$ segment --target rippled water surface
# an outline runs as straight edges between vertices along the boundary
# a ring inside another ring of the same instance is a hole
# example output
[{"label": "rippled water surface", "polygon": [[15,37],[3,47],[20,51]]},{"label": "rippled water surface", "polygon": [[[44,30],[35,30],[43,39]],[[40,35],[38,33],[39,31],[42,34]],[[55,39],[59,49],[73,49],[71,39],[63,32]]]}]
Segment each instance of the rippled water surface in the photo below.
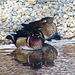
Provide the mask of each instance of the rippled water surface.
[{"label": "rippled water surface", "polygon": [[12,60],[11,56],[7,55],[8,54],[9,54],[16,48],[13,44],[9,45],[1,45],[0,48],[0,75],[75,75],[75,39],[71,39],[73,40],[59,40],[61,41],[52,40],[51,42],[47,42],[46,40],[46,42],[52,45],[56,48],[58,52],[58,56],[56,60],[54,61],[55,65],[56,66],[51,67],[47,67],[43,66],[41,69],[37,70],[33,70],[29,67],[25,66],[21,66],[23,65],[19,63],[14,60]]}]

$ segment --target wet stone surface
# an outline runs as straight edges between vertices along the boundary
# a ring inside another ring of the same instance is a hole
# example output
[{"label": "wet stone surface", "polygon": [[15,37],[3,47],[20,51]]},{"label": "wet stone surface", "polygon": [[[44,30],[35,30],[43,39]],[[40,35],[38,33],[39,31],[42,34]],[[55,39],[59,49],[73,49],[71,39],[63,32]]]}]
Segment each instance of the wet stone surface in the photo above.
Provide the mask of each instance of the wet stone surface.
[{"label": "wet stone surface", "polygon": [[62,41],[57,41],[47,42],[51,44],[56,48],[58,52],[58,56],[56,60],[54,61],[55,65],[52,67],[47,67],[43,66],[42,68],[38,70],[34,70],[32,69],[28,66],[23,66],[23,65],[19,63],[14,60],[12,60],[12,57],[6,54],[10,54],[15,48],[15,46],[13,45],[4,45],[0,46],[0,75],[75,75],[75,40],[66,40],[64,41],[60,40]]}]

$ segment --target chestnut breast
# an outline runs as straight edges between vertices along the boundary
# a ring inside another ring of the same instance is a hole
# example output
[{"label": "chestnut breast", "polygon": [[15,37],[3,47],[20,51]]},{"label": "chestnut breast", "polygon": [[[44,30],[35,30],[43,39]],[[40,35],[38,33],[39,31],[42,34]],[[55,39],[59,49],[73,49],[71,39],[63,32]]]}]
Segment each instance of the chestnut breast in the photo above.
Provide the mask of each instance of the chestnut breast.
[{"label": "chestnut breast", "polygon": [[39,49],[43,46],[44,42],[44,41],[41,37],[37,37],[31,36],[33,37],[30,37],[29,41],[29,45],[30,47],[35,49]]}]

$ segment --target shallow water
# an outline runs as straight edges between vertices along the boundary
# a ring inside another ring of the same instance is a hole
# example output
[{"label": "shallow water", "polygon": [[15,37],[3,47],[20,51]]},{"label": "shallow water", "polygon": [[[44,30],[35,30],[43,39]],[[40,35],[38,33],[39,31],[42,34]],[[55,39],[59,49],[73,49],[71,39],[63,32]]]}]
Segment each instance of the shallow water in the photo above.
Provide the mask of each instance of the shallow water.
[{"label": "shallow water", "polygon": [[25,66],[21,66],[23,65],[19,63],[14,60],[12,60],[11,56],[6,55],[9,54],[16,48],[13,44],[9,45],[1,45],[0,48],[0,75],[75,75],[75,39],[71,39],[73,40],[59,40],[61,41],[52,40],[51,42],[47,42],[46,40],[46,42],[52,45],[56,48],[58,52],[58,56],[56,60],[54,61],[55,65],[56,66],[51,67],[47,67],[43,66],[42,68],[38,70],[34,70],[29,67]]}]

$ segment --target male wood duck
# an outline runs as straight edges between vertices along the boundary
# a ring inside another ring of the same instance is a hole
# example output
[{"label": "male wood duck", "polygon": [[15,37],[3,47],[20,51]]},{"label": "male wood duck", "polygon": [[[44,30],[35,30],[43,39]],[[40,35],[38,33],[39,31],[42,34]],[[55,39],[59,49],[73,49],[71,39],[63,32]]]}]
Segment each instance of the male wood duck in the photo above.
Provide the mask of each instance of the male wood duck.
[{"label": "male wood duck", "polygon": [[[41,68],[43,65],[48,66],[53,65],[53,62],[54,60],[57,56],[57,50],[52,46],[45,43],[44,42],[46,38],[44,38],[44,36],[51,37],[55,34],[57,30],[56,26],[53,22],[54,19],[51,17],[48,17],[44,18],[40,20],[33,22],[32,22],[28,24],[22,24],[23,27],[25,27],[20,30],[16,32],[18,34],[14,34],[13,37],[9,35],[5,38],[12,40],[15,45],[18,49],[13,52],[12,54],[16,60],[17,60],[23,63],[28,64],[32,67],[32,68],[37,69]],[[23,47],[28,46],[29,48],[33,48],[29,50],[25,50],[27,49]]]},{"label": "male wood duck", "polygon": [[12,41],[18,49],[20,47],[23,48],[26,46],[27,46],[34,49],[38,49],[42,47],[44,43],[44,36],[40,30],[31,30],[30,32],[20,31],[19,33],[19,30],[17,34],[8,35],[6,38],[12,40]]},{"label": "male wood duck", "polygon": [[40,49],[34,49],[36,50],[32,49],[34,50],[26,49],[22,50],[24,49],[20,50],[22,49],[16,49],[16,50],[12,52],[12,56],[13,56],[15,60],[20,61],[24,66],[28,66],[27,65],[32,67],[30,68],[37,69],[42,68],[43,65],[47,66],[50,67],[48,66],[53,66],[54,65],[54,61],[57,57],[58,53],[56,49],[52,46],[48,44],[44,43],[44,46]]},{"label": "male wood duck", "polygon": [[35,29],[40,29],[44,35],[45,36],[47,36],[44,38],[48,39],[48,38],[53,36],[57,31],[57,28],[55,23],[53,22],[54,18],[52,17],[44,17],[46,18],[42,18],[42,19],[37,21],[31,22],[28,24],[20,24],[23,26],[22,31],[27,31],[34,28]]},{"label": "male wood duck", "polygon": [[35,31],[31,31],[30,34],[30,36],[28,36],[27,45],[32,48],[35,49],[40,49],[44,44],[44,39],[45,41],[44,36],[40,30],[37,31],[36,29]]}]

